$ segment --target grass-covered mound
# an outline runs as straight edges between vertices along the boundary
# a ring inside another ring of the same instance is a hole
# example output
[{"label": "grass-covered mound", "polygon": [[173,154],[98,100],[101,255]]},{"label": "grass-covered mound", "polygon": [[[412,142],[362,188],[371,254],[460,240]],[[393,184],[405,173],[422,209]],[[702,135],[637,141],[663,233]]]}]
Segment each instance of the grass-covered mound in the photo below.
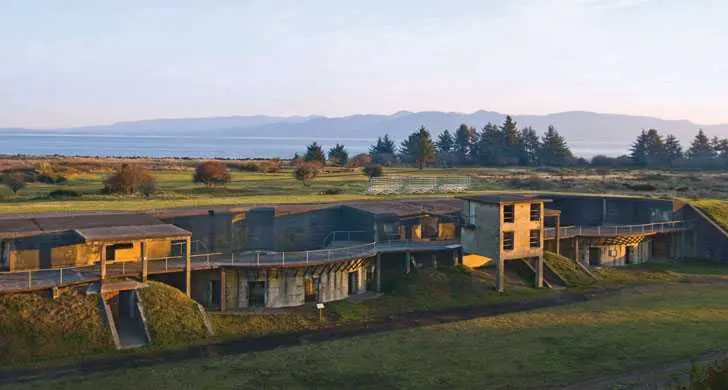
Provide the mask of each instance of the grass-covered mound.
[{"label": "grass-covered mound", "polygon": [[561,276],[565,279],[570,286],[586,286],[594,284],[595,280],[590,276],[580,267],[575,262],[575,261],[563,256],[558,255],[554,253],[546,251],[544,254],[544,260]]},{"label": "grass-covered mound", "polygon": [[728,230],[728,201],[712,199],[703,199],[701,200],[691,201],[691,204],[706,214],[717,223],[726,230]]},{"label": "grass-covered mound", "polygon": [[39,361],[49,359],[68,358],[114,350],[113,342],[109,331],[102,319],[98,304],[98,296],[89,296],[70,289],[64,289],[56,300],[33,293],[23,293],[0,295],[0,365],[11,365]]},{"label": "grass-covered mound", "polygon": [[138,290],[141,297],[153,345],[170,345],[187,343],[207,337],[207,333],[202,315],[195,301],[188,297],[181,291],[162,282],[148,281],[149,287]]}]

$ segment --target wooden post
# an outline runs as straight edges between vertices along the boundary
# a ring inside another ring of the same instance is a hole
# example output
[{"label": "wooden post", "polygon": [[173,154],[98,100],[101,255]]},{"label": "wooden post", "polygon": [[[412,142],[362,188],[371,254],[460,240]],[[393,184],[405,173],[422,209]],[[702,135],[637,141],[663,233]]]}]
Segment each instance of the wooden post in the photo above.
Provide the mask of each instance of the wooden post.
[{"label": "wooden post", "polygon": [[560,255],[560,216],[558,215],[556,216],[555,229],[555,251],[557,255]]},{"label": "wooden post", "polygon": [[498,292],[504,292],[504,260],[503,258],[499,256],[499,258],[495,261],[497,261],[496,284],[496,288]]},{"label": "wooden post", "polygon": [[377,292],[381,292],[381,288],[382,268],[381,257],[381,253],[378,253],[376,257],[376,290]]},{"label": "wooden post", "polygon": [[185,292],[188,297],[191,297],[191,239],[189,236],[186,240],[185,271]]},{"label": "wooden post", "polygon": [[226,291],[226,282],[225,269],[224,267],[220,267],[219,271],[220,281],[220,312],[224,312],[226,308],[226,301],[225,297]]},{"label": "wooden post", "polygon": [[544,278],[543,274],[544,266],[544,260],[542,255],[537,258],[539,259],[538,260],[536,270],[536,287],[539,288],[543,288],[544,282],[543,284]]},{"label": "wooden post", "polygon": [[103,281],[106,277],[107,272],[106,255],[106,246],[102,244],[101,248],[101,252],[100,273],[100,280]]},{"label": "wooden post", "polygon": [[411,263],[411,256],[410,252],[406,252],[405,255],[405,273],[408,274],[410,273]]},{"label": "wooden post", "polygon": [[141,279],[142,283],[147,281],[148,270],[147,247],[147,241],[142,239],[141,243],[140,248],[141,270]]}]

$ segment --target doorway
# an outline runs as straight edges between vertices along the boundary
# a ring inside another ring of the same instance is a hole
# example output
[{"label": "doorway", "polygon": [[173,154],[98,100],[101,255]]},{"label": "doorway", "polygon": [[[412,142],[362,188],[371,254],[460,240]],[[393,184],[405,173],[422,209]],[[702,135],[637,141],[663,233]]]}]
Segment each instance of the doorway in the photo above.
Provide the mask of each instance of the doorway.
[{"label": "doorway", "polygon": [[265,281],[248,281],[248,307],[265,307]]},{"label": "doorway", "polygon": [[304,280],[304,301],[308,303],[309,302],[318,302],[318,278],[306,277]]},{"label": "doorway", "polygon": [[9,271],[10,267],[9,260],[9,242],[7,241],[0,241],[0,270],[5,271]]},{"label": "doorway", "polygon": [[601,248],[597,247],[590,247],[589,250],[589,265],[592,266],[597,266],[601,265],[601,255],[602,251]]},{"label": "doorway", "polygon": [[206,301],[208,307],[220,307],[220,280],[209,280],[207,286]]},{"label": "doorway", "polygon": [[632,246],[626,246],[625,255],[625,264],[628,265],[633,264],[633,260],[634,254],[633,255],[634,250],[634,247]]},{"label": "doorway", "polygon": [[358,279],[359,273],[358,271],[348,272],[348,295],[354,295],[358,293],[359,287],[359,281]]}]

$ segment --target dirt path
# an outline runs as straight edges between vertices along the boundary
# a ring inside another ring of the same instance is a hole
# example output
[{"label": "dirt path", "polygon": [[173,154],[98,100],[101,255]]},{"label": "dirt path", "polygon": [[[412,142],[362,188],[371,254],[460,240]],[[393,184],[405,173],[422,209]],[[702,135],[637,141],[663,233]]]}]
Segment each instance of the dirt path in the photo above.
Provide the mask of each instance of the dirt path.
[{"label": "dirt path", "polygon": [[317,330],[225,341],[201,345],[194,345],[176,350],[126,354],[109,358],[97,359],[53,367],[25,369],[0,372],[0,386],[13,383],[55,379],[70,376],[78,376],[116,370],[146,367],[214,356],[234,355],[269,350],[276,348],[329,341],[383,332],[466,320],[578,303],[607,297],[623,291],[626,287],[584,292],[565,292],[548,296],[543,298],[491,305],[450,308],[438,310],[404,313],[382,320],[328,328]]}]

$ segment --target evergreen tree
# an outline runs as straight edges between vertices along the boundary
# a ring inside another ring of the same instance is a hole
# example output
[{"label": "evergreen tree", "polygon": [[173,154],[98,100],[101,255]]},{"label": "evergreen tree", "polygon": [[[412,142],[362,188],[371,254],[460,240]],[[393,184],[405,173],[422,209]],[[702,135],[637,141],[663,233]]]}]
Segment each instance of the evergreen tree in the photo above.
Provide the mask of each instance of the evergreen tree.
[{"label": "evergreen tree", "polygon": [[370,147],[369,152],[372,156],[375,162],[379,164],[387,165],[393,163],[396,159],[396,147],[394,142],[386,133],[383,138],[379,137],[376,144]]},{"label": "evergreen tree", "polygon": [[525,153],[523,161],[521,163],[524,165],[537,165],[537,153],[540,147],[540,141],[538,136],[535,130],[531,127],[527,127],[523,129],[522,128],[520,137],[523,147]]},{"label": "evergreen tree", "polygon": [[443,132],[438,135],[438,140],[436,143],[438,153],[443,153],[443,152],[447,153],[452,151],[454,146],[454,138],[448,130],[444,130]]},{"label": "evergreen tree", "polygon": [[683,156],[682,145],[681,147],[679,140],[675,136],[670,134],[666,137],[665,142],[665,156],[667,165],[673,166],[681,160],[682,160]]},{"label": "evergreen tree", "polygon": [[686,153],[687,158],[693,162],[700,165],[709,165],[716,157],[716,153],[708,138],[701,128]]},{"label": "evergreen tree", "polygon": [[328,158],[334,165],[343,166],[347,164],[348,160],[348,153],[343,145],[337,143],[333,148],[329,150],[328,154]]},{"label": "evergreen tree", "polygon": [[453,150],[457,164],[466,164],[473,161],[475,157],[475,146],[477,135],[475,129],[471,128],[464,124],[461,124],[455,133]]},{"label": "evergreen tree", "polygon": [[498,165],[502,165],[504,162],[504,158],[505,144],[503,134],[496,124],[489,123],[483,128],[478,141],[477,153],[480,163],[487,166]]},{"label": "evergreen tree", "polygon": [[525,151],[521,142],[520,135],[518,130],[517,123],[513,120],[511,116],[507,116],[501,127],[501,131],[503,135],[504,145],[505,149],[504,151],[505,165],[516,165],[524,159]]},{"label": "evergreen tree", "polygon": [[436,155],[436,151],[429,132],[424,126],[421,126],[419,130],[409,135],[408,140],[403,141],[400,147],[400,152],[403,161],[410,162],[414,162],[419,169],[423,169],[429,163],[434,162]]},{"label": "evergreen tree", "polygon": [[630,156],[633,165],[642,167],[647,166],[648,160],[648,143],[647,134],[643,129],[642,131],[630,148]]},{"label": "evergreen tree", "polygon": [[316,143],[318,142],[314,142],[307,146],[307,151],[303,158],[307,162],[315,162],[325,164],[326,158],[323,150],[321,146]]},{"label": "evergreen tree", "polygon": [[438,137],[438,141],[436,142],[437,150],[437,157],[438,163],[442,166],[450,166],[456,163],[456,160],[453,152],[454,146],[454,138],[448,130],[444,130]]},{"label": "evergreen tree", "polygon": [[574,159],[566,141],[553,126],[549,126],[542,138],[541,145],[538,152],[538,160],[542,165],[557,166],[562,166],[567,165]]},{"label": "evergreen tree", "polygon": [[664,141],[661,135],[654,129],[647,130],[648,163],[648,166],[654,166],[661,167],[667,165],[667,159],[665,145]]}]

